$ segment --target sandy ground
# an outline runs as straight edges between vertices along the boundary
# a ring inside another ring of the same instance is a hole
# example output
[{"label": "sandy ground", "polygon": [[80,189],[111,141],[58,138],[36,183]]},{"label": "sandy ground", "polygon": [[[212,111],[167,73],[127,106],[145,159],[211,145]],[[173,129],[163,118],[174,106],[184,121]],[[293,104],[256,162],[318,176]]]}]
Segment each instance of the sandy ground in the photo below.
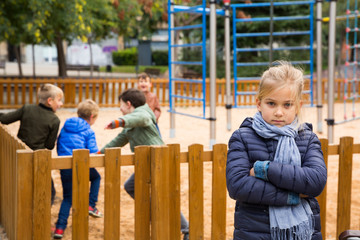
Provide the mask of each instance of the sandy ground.
[{"label": "sandy ground", "polygon": [[[204,150],[208,150],[210,142],[210,123],[206,120],[180,115],[175,116],[176,123],[175,138],[169,138],[170,128],[170,114],[167,112],[168,108],[163,108],[159,123],[160,130],[164,141],[167,143],[181,143],[181,151],[187,151],[187,147],[195,142],[204,145]],[[227,143],[233,131],[237,129],[245,117],[254,115],[257,109],[253,108],[231,110],[231,130],[227,131],[227,114],[225,108],[219,106],[216,110],[217,121],[216,122],[216,143]],[[326,239],[336,239],[335,234],[336,229],[337,189],[337,171],[338,162],[336,158],[329,158],[328,179],[328,194],[327,227]],[[134,239],[134,202],[126,193],[123,188],[123,184],[126,180],[133,172],[133,167],[123,167],[121,171],[121,182],[122,186],[121,199],[121,239]],[[112,108],[113,109],[101,109],[99,117],[93,128],[96,134],[97,142],[100,149],[103,146],[119,133],[120,130],[104,130],[104,127],[109,121],[121,116],[120,110]],[[359,229],[359,220],[360,209],[359,205],[360,193],[360,189],[355,188],[360,185],[360,158],[355,156],[353,166],[353,172],[352,219],[351,228],[355,229]],[[205,186],[211,186],[211,164],[205,164],[204,183],[204,197],[205,205],[204,209],[205,229],[205,239],[210,239],[211,213],[211,188]],[[360,127],[359,120],[354,120],[334,127],[334,143],[338,143],[341,136],[353,136],[355,143],[360,143]],[[188,217],[188,199],[187,164],[182,164],[181,169],[181,209],[185,216]],[[303,111],[304,120],[313,124],[314,130],[318,134],[319,138],[327,138],[327,126],[324,120],[322,123],[323,133],[318,133],[317,115],[317,109],[315,108],[304,108]],[[55,203],[52,209],[52,226],[56,221],[62,198],[62,190],[59,171],[53,171],[52,174],[55,181],[55,186],[57,191]],[[89,218],[89,239],[103,239],[103,219],[99,219]],[[227,204],[227,234],[226,239],[232,239],[233,223],[234,201],[228,197]],[[61,126],[67,118],[77,115],[75,109],[60,109],[57,113],[61,120]],[[336,121],[342,121],[344,114],[344,106],[340,104],[335,106]],[[182,108],[176,110],[186,113],[194,114],[198,116],[202,114],[202,109],[198,108]],[[104,187],[102,182],[99,197],[98,207],[102,212],[104,209]],[[68,240],[71,239],[71,234],[72,224],[70,215],[68,227],[65,232],[64,239]],[[19,123],[14,123],[8,126],[10,130],[16,133],[18,128]],[[322,119],[326,118],[328,110],[325,104],[322,113]],[[0,239],[6,239],[6,235],[0,227]],[[123,148],[122,153],[130,153],[130,148],[127,146]],[[351,106],[347,106],[348,116],[351,116]],[[102,168],[98,170],[104,178],[104,172]],[[360,105],[355,106],[359,109]],[[57,154],[54,150],[53,154]]]}]

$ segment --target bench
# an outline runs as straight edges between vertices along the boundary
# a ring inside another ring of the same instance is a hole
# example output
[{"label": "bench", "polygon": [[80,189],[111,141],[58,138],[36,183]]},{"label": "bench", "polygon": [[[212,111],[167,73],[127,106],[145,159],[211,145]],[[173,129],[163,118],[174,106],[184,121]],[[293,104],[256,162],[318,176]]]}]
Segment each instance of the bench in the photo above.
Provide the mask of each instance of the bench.
[{"label": "bench", "polygon": [[4,75],[6,75],[5,64],[7,63],[4,61],[0,61],[0,69],[3,69]]},{"label": "bench", "polygon": [[[78,76],[80,71],[89,71],[91,70],[91,66],[89,65],[81,65],[67,64],[66,66],[66,70],[69,71],[78,71]],[[93,66],[93,71],[97,71],[99,73],[100,68],[99,65],[93,65],[92,68]]]},{"label": "bench", "polygon": [[143,71],[146,73],[149,75],[151,76],[149,77],[155,76],[159,76],[160,74],[160,69],[152,68],[147,68]]}]

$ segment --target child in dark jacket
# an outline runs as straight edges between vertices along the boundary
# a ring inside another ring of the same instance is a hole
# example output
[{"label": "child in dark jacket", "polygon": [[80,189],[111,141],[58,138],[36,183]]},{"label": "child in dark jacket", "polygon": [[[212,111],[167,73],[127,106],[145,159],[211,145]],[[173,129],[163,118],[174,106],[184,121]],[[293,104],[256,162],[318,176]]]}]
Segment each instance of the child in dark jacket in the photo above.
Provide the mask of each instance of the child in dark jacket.
[{"label": "child in dark jacket", "polygon": [[[9,124],[20,120],[20,125],[17,136],[24,143],[32,150],[45,149],[51,150],[54,148],[60,124],[60,120],[55,113],[63,104],[62,100],[63,96],[63,91],[58,87],[52,84],[45,84],[40,86],[37,93],[39,104],[26,104],[17,110],[7,113],[0,113],[0,122],[3,124]],[[55,191],[53,180],[51,180],[51,204],[53,204],[56,192]]]},{"label": "child in dark jacket", "polygon": [[[57,145],[57,152],[59,156],[71,156],[74,149],[89,149],[90,154],[98,152],[98,149],[94,132],[90,126],[94,124],[97,118],[99,110],[98,105],[93,101],[89,99],[79,103],[77,112],[78,116],[67,119],[59,135]],[[72,202],[72,169],[61,169],[60,171],[63,190],[63,200],[60,209],[54,235],[54,239],[61,239],[63,236],[65,228],[66,228]],[[89,215],[93,217],[102,217],[102,214],[96,209],[96,203],[98,200],[98,196],[101,178],[100,175],[95,168],[90,168],[90,172],[89,179],[91,183],[89,197]]]},{"label": "child in dark jacket", "polygon": [[[156,126],[156,118],[152,109],[147,105],[144,93],[137,89],[127,89],[119,97],[120,105],[120,109],[124,116],[110,122],[104,129],[112,129],[120,127],[123,127],[123,130],[109,143],[102,148],[100,152],[104,154],[105,148],[118,147],[124,146],[129,142],[132,153],[135,147],[141,145],[165,145],[161,138],[158,130]],[[125,183],[124,188],[131,197],[134,198],[134,186],[135,176],[133,173]],[[188,223],[181,212],[181,230],[184,235],[184,240],[188,240]]]},{"label": "child in dark jacket", "polygon": [[322,191],[327,181],[327,171],[324,161],[320,142],[315,133],[313,133],[311,124],[301,124],[301,99],[304,83],[302,71],[285,62],[278,62],[276,66],[269,68],[262,76],[256,102],[258,111],[253,118],[246,118],[238,130],[234,132],[229,141],[226,172],[227,186],[230,197],[236,200],[234,231],[234,239],[266,239],[270,240],[285,239],[307,239],[318,240],[322,239],[320,221],[320,210],[316,198]]}]

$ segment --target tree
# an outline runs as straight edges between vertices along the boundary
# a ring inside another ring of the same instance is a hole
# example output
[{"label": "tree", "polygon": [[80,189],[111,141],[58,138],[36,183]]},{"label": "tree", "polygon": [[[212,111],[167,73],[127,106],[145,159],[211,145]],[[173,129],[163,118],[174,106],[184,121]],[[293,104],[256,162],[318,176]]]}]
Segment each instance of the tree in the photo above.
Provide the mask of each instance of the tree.
[{"label": "tree", "polygon": [[22,76],[21,60],[20,43],[34,43],[36,40],[39,33],[32,30],[31,24],[33,15],[27,1],[25,0],[4,0],[0,2],[0,41],[6,41],[10,44],[14,46],[14,50],[15,52],[19,70],[19,75]]}]

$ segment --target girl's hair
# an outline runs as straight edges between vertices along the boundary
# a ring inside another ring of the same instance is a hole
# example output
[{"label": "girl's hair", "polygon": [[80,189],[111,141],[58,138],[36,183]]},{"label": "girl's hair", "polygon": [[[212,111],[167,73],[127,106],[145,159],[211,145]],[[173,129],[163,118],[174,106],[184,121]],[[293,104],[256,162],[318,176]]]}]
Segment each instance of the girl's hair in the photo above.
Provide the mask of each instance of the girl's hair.
[{"label": "girl's hair", "polygon": [[90,99],[86,99],[78,104],[78,108],[77,111],[78,117],[79,117],[85,120],[90,120],[90,116],[97,117],[99,112],[99,108],[98,104],[94,101]]},{"label": "girl's hair", "polygon": [[136,108],[145,104],[146,103],[146,99],[144,94],[143,92],[139,90],[134,88],[130,88],[121,93],[119,97],[119,102],[121,99],[124,103],[125,102],[129,101],[134,108]]},{"label": "girl's hair", "polygon": [[302,93],[304,85],[303,71],[299,68],[294,67],[292,64],[286,61],[275,61],[273,67],[271,67],[263,73],[260,81],[259,90],[257,96],[258,100],[260,101],[265,97],[274,91],[285,87],[289,87],[292,91],[298,119],[300,124],[301,120],[301,107]]},{"label": "girl's hair", "polygon": [[52,84],[45,84],[41,86],[40,86],[37,93],[37,96],[39,100],[39,103],[45,104],[46,106],[48,98],[52,98],[53,99],[57,97],[58,96],[63,96],[63,91],[58,87]]}]

